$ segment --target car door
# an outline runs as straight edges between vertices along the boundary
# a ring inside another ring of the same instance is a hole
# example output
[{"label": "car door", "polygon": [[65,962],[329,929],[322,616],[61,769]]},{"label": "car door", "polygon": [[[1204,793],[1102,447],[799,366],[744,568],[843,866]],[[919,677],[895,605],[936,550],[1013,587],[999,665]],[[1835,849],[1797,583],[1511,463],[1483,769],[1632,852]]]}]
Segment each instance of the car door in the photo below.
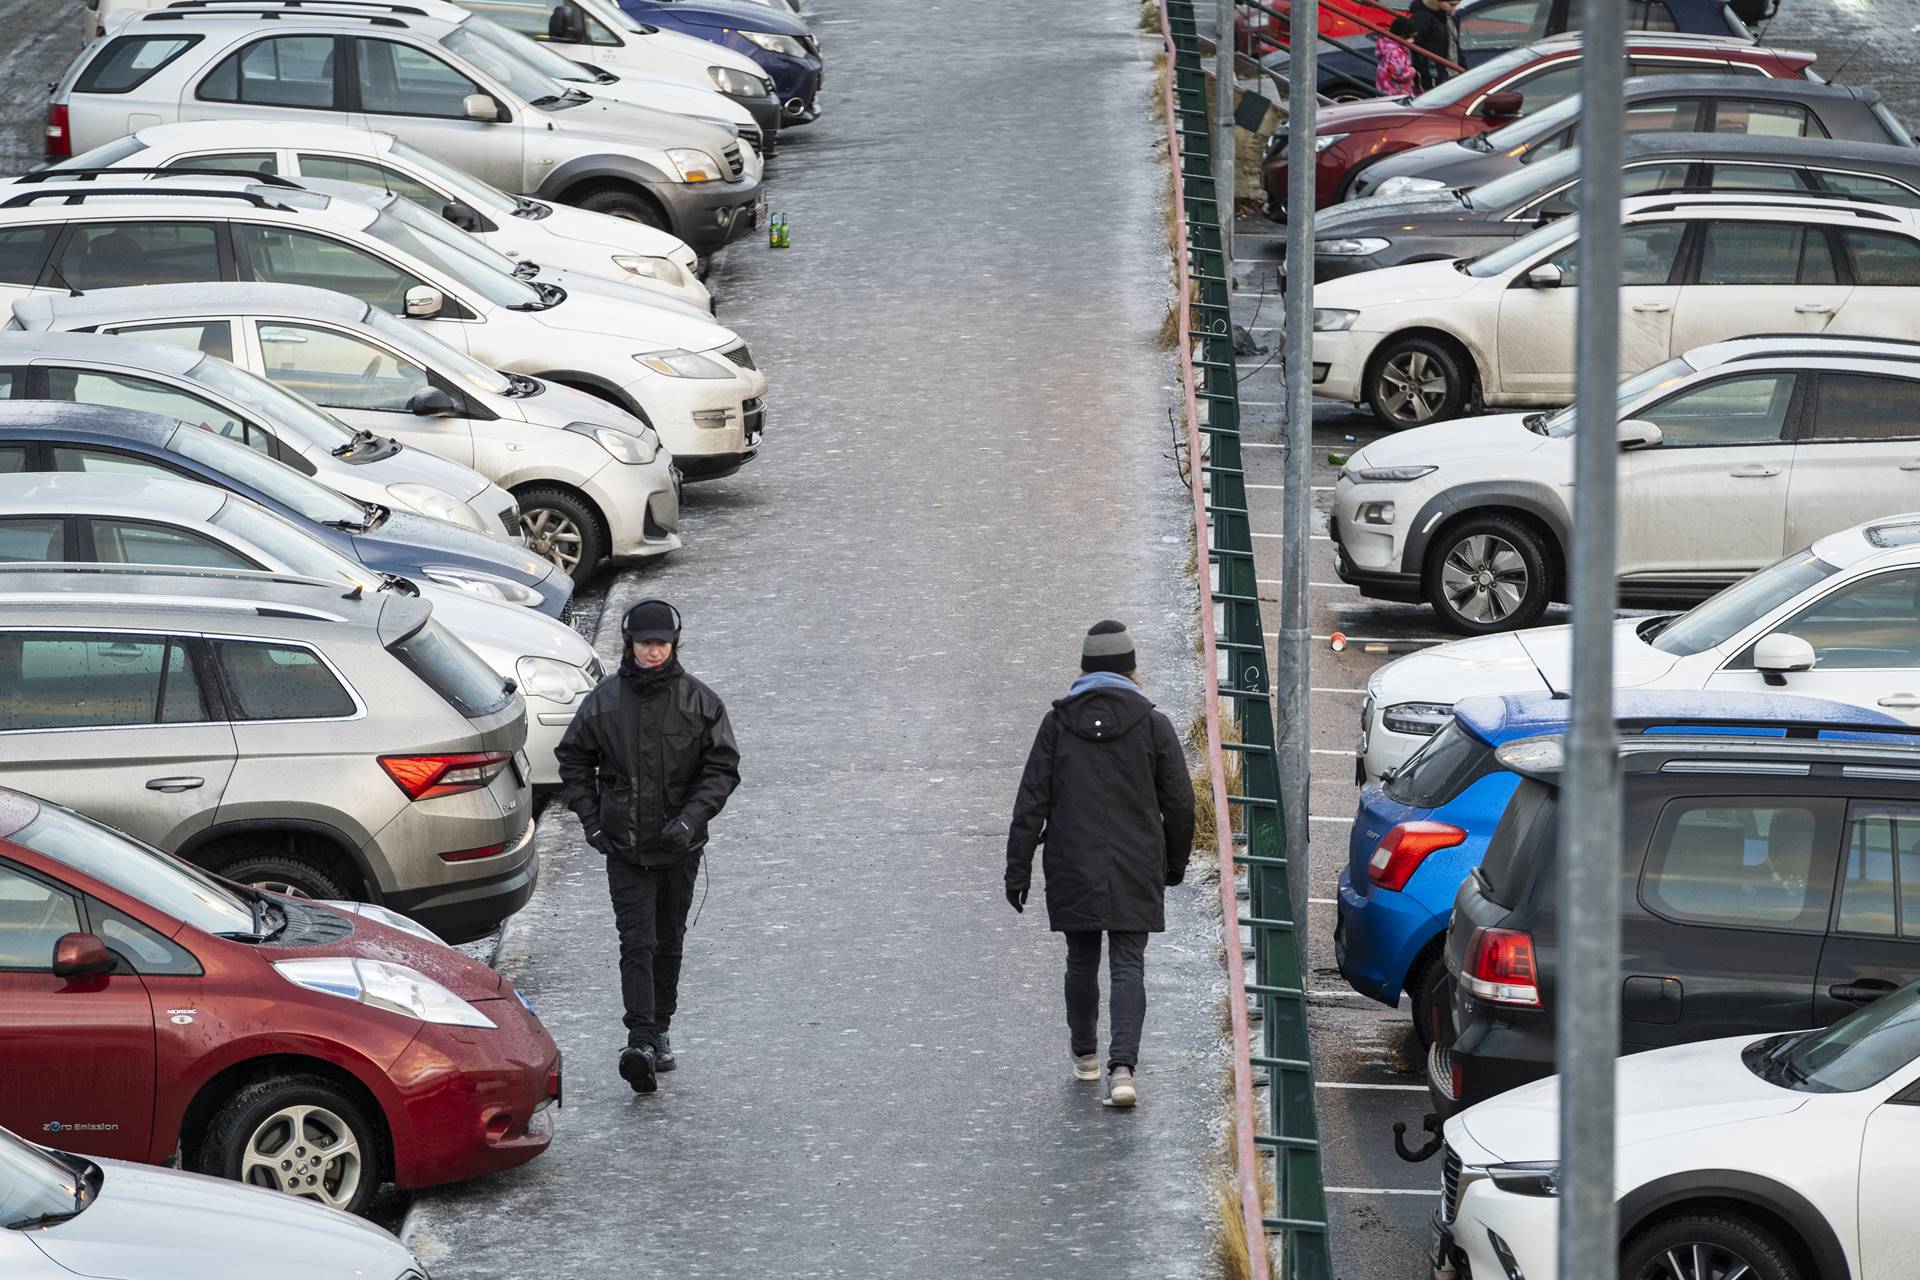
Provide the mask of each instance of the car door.
[{"label": "car door", "polygon": [[[1920,1253],[1920,1215],[1915,1215],[1912,1194],[1916,1150],[1920,1148],[1920,1079],[1915,1076],[1913,1064],[1896,1059],[1885,1065],[1895,1068],[1889,1080],[1899,1086],[1866,1116],[1860,1147],[1858,1179],[1858,1231],[1861,1280],[1907,1280]],[[1912,1044],[1905,1035],[1885,1036],[1896,1053]]]},{"label": "car door", "polygon": [[1790,438],[1800,374],[1778,369],[1739,373],[1692,384],[1653,404],[1633,409],[1632,416],[1660,427],[1662,439],[1657,445],[1626,450],[1619,456],[1620,574],[1625,579],[1656,575],[1727,581],[1772,562],[1782,554],[1795,445]]},{"label": "car door", "polygon": [[[396,315],[404,316],[406,291],[428,282],[361,246],[330,236],[277,225],[234,224],[233,241],[240,278],[272,283],[306,285],[346,293]],[[441,318],[421,321],[445,342],[465,351],[467,326],[457,316],[470,315],[457,300],[449,298]]]},{"label": "car door", "polygon": [[254,317],[249,323],[258,346],[258,368],[265,378],[325,408],[350,425],[390,437],[470,467],[474,456],[471,422],[463,415],[437,416],[416,414],[408,407],[415,395],[437,384],[459,402],[458,392],[439,383],[425,368],[389,348],[363,336],[323,324]]},{"label": "car door", "polygon": [[1813,1014],[1813,989],[1826,931],[1845,803],[1832,797],[1718,793],[1709,774],[1692,787],[1681,775],[1661,787],[1662,805],[1639,870],[1637,896],[1623,917],[1623,1028],[1628,1050],[1808,1027]]},{"label": "car door", "polygon": [[1842,584],[1777,624],[1764,634],[1786,633],[1800,637],[1812,647],[1816,664],[1809,670],[1785,674],[1783,686],[1770,685],[1754,667],[1752,643],[1735,655],[1708,682],[1709,689],[1785,692],[1881,709],[1908,722],[1920,725],[1920,568],[1900,568],[1870,574]]},{"label": "car door", "polygon": [[1819,537],[1855,525],[1863,516],[1920,510],[1920,378],[1825,370],[1807,375],[1813,383],[1793,454],[1792,480],[1788,491],[1786,547],[1807,546]]},{"label": "car door", "polygon": [[152,1003],[140,976],[123,968],[109,974],[78,978],[56,977],[51,970],[55,944],[62,935],[84,931],[79,898],[61,885],[10,861],[0,861],[0,1125],[35,1143],[96,1157],[141,1161],[149,1158],[155,1089],[155,1045]]},{"label": "car door", "polygon": [[1825,228],[1784,221],[1744,221],[1719,218],[1701,221],[1698,242],[1677,301],[1672,338],[1673,353],[1752,333],[1821,333],[1833,323],[1853,289],[1840,274],[1831,237]]},{"label": "car door", "polygon": [[[1856,800],[1850,805],[1841,857],[1839,895],[1831,930],[1823,950],[1815,994],[1815,1023],[1827,1024],[1920,977],[1920,804],[1904,801]],[[1920,782],[1920,765],[1916,765],[1903,790]]]},{"label": "car door", "polygon": [[[169,851],[210,825],[235,765],[235,741],[192,644],[182,637],[100,628],[15,628],[0,631],[0,781],[30,793],[85,810],[88,815]],[[89,561],[96,556],[83,550],[75,558]]]},{"label": "car door", "polygon": [[1891,232],[1849,227],[1841,229],[1840,240],[1854,286],[1844,305],[1829,326],[1832,332],[1920,340],[1920,241]]},{"label": "car door", "polygon": [[341,64],[348,43],[344,37],[311,33],[270,34],[241,46],[184,89],[179,111],[181,121],[242,119],[363,127],[365,122],[349,110]]},{"label": "car door", "polygon": [[[357,104],[371,127],[387,131],[429,154],[506,191],[524,192],[532,189],[523,170],[523,108],[501,89],[482,84],[429,49],[397,40],[365,37],[355,39],[354,82]],[[468,117],[466,100],[477,93],[493,97],[500,106],[500,119],[490,122]]]}]

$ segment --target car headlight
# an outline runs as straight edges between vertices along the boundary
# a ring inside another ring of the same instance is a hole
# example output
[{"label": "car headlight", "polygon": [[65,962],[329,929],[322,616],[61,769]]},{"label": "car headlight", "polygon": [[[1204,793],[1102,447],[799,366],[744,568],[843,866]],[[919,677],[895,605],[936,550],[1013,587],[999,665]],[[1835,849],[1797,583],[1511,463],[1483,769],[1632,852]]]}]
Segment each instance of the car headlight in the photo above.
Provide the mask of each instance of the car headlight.
[{"label": "car headlight", "polygon": [[658,436],[642,424],[638,433],[607,426],[581,422],[567,424],[566,430],[591,438],[618,462],[635,465],[650,464],[657,456],[659,445]]},{"label": "car headlight", "polygon": [[1366,468],[1353,473],[1355,479],[1363,482],[1380,483],[1402,483],[1414,481],[1438,470],[1436,465],[1417,466]]},{"label": "car headlight", "polygon": [[1314,252],[1327,256],[1363,256],[1377,253],[1389,247],[1390,241],[1380,237],[1349,237],[1314,241]]},{"label": "car headlight", "polygon": [[765,51],[783,54],[792,57],[803,57],[807,55],[807,50],[804,44],[795,37],[774,33],[739,31],[738,34]]},{"label": "car headlight", "polygon": [[1400,196],[1446,190],[1446,184],[1442,181],[1434,179],[1408,176],[1395,176],[1385,180],[1376,191],[1370,194],[1383,197]]},{"label": "car headlight", "polygon": [[1407,702],[1386,707],[1382,713],[1382,721],[1385,728],[1396,733],[1421,736],[1431,736],[1439,731],[1452,716],[1451,705],[1426,702]]},{"label": "car headlight", "polygon": [[490,535],[495,531],[464,503],[442,490],[426,484],[404,483],[387,486],[386,493],[402,506],[421,514]]},{"label": "car headlight", "polygon": [[683,287],[686,283],[686,273],[679,265],[666,258],[635,255],[612,255],[612,261],[617,267],[631,274],[652,278],[677,287]]},{"label": "car headlight", "polygon": [[707,70],[718,91],[732,96],[761,97],[773,93],[773,87],[770,81],[756,75],[732,68],[709,66]]},{"label": "car headlight", "polygon": [[664,376],[703,379],[720,379],[733,377],[730,367],[701,355],[680,349],[667,349],[649,353],[636,354],[633,358],[651,370]]},{"label": "car headlight", "polygon": [[1496,1187],[1504,1191],[1527,1196],[1546,1197],[1558,1196],[1558,1161],[1529,1161],[1489,1165],[1485,1171]]},{"label": "car headlight", "polygon": [[443,939],[427,927],[410,918],[377,904],[334,900],[327,900],[320,903],[338,911],[372,920],[383,925],[441,945],[446,945]]},{"label": "car headlight", "polygon": [[562,703],[571,702],[576,696],[591,691],[595,683],[583,669],[556,659],[534,655],[526,655],[518,659],[515,670],[521,690],[524,694]]},{"label": "car headlight", "polygon": [[497,1025],[473,1006],[433,980],[409,967],[381,960],[330,957],[279,961],[272,965],[279,974],[294,985],[436,1024],[493,1029]]},{"label": "car headlight", "polygon": [[725,180],[726,170],[707,152],[691,148],[674,148],[667,151],[666,156],[676,169],[681,181],[691,184]]},{"label": "car headlight", "polygon": [[1360,312],[1352,310],[1324,309],[1315,308],[1312,313],[1312,329],[1317,332],[1337,332],[1351,330]]},{"label": "car headlight", "polygon": [[541,602],[541,595],[525,585],[484,573],[467,569],[442,566],[425,566],[421,575],[438,584],[466,591],[491,600],[528,607],[537,607]]},{"label": "car headlight", "polygon": [[1344,133],[1317,135],[1314,141],[1315,155],[1319,154],[1350,136]]}]

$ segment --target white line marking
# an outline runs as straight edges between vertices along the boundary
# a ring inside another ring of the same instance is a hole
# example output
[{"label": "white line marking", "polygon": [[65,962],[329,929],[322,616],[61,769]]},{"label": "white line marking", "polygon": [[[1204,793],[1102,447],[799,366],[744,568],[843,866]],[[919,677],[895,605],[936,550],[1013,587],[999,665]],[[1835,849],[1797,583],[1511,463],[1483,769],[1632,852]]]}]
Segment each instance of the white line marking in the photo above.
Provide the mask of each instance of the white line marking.
[{"label": "white line marking", "polygon": [[1282,449],[1286,447],[1283,443],[1242,441],[1239,446],[1243,449],[1253,448],[1258,449]]},{"label": "white line marking", "polygon": [[1243,484],[1243,488],[1250,490],[1275,491],[1283,491],[1287,486],[1280,484],[1264,484],[1249,483]]},{"label": "white line marking", "polygon": [[1365,696],[1367,691],[1363,689],[1357,689],[1326,687],[1314,687],[1310,686],[1310,693],[1338,694],[1358,696]]},{"label": "white line marking", "polygon": [[1286,408],[1284,402],[1275,402],[1243,400],[1239,402],[1241,408]]},{"label": "white line marking", "polygon": [[1309,749],[1311,754],[1319,754],[1333,756],[1350,757],[1355,754],[1352,750],[1332,749]]},{"label": "white line marking", "polygon": [[1332,898],[1309,897],[1308,901],[1310,905],[1337,905],[1337,900]]},{"label": "white line marking", "polygon": [[1351,825],[1355,820],[1350,817],[1338,817],[1318,815],[1310,815],[1310,822],[1332,823],[1346,825]]},{"label": "white line marking", "polygon": [[1317,1082],[1316,1087],[1326,1089],[1396,1091],[1426,1093],[1429,1087],[1424,1085],[1359,1082]]},{"label": "white line marking", "polygon": [[1307,585],[1311,588],[1338,590],[1358,590],[1358,585],[1335,582],[1311,582]]},{"label": "white line marking", "polygon": [[1369,1188],[1353,1187],[1327,1186],[1322,1189],[1325,1194],[1386,1195],[1415,1196],[1428,1196],[1437,1198],[1439,1194],[1437,1188],[1416,1189]]}]

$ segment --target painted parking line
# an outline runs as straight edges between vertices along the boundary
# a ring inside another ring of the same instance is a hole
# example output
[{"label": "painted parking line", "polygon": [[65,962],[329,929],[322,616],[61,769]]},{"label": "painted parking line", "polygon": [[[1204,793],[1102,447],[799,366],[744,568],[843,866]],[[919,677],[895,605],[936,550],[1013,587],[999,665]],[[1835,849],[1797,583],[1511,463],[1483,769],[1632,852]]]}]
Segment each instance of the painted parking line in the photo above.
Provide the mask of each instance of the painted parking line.
[{"label": "painted parking line", "polygon": [[1310,815],[1310,822],[1333,823],[1351,825],[1355,820],[1350,817],[1339,817],[1316,815]]},{"label": "painted parking line", "polygon": [[[1283,539],[1287,535],[1280,533],[1268,533],[1254,532],[1250,536],[1256,539]],[[1309,534],[1309,541],[1330,542],[1331,538],[1326,534]]]},{"label": "painted parking line", "polygon": [[1362,689],[1338,688],[1334,687],[1316,687],[1310,686],[1309,693],[1361,696],[1365,696],[1368,690]]},{"label": "painted parking line", "polygon": [[1438,1197],[1439,1193],[1438,1189],[1434,1187],[1416,1189],[1394,1188],[1375,1188],[1329,1186],[1321,1188],[1325,1194],[1386,1195]]},{"label": "painted parking line", "polygon": [[1316,1088],[1336,1090],[1414,1092],[1428,1093],[1428,1086],[1421,1084],[1410,1084],[1359,1082],[1331,1082],[1321,1081],[1316,1083]]}]

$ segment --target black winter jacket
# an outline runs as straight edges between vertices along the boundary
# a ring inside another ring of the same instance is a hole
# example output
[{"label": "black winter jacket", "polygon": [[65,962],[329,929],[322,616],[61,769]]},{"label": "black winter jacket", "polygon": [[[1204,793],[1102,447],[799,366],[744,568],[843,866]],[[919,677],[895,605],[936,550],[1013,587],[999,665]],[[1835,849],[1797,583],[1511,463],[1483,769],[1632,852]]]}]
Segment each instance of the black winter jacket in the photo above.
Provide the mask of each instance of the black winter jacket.
[{"label": "black winter jacket", "polygon": [[[1420,48],[1456,64],[1460,62],[1457,20],[1455,16],[1430,8],[1421,0],[1413,0],[1407,14],[1415,29],[1413,43]],[[1411,56],[1421,85],[1430,88],[1452,77],[1456,72],[1430,58],[1415,53]]]},{"label": "black winter jacket", "polygon": [[[707,685],[678,668],[677,656],[671,673],[640,681],[629,662],[590,691],[556,749],[565,802],[590,833],[598,830],[597,850],[642,866],[663,866],[697,855],[706,843],[708,823],[718,814],[739,782],[739,754],[723,702]],[[685,853],[662,846],[661,828],[684,815],[694,835]]]},{"label": "black winter jacket", "polygon": [[1041,723],[1022,778],[1008,836],[1006,878],[1009,889],[1028,889],[1035,846],[1044,842],[1043,864],[1050,927],[1056,931],[1164,931],[1164,888],[1184,875],[1193,840],[1195,801],[1184,752],[1171,722],[1141,693],[1112,687],[1096,687],[1056,701]]}]

